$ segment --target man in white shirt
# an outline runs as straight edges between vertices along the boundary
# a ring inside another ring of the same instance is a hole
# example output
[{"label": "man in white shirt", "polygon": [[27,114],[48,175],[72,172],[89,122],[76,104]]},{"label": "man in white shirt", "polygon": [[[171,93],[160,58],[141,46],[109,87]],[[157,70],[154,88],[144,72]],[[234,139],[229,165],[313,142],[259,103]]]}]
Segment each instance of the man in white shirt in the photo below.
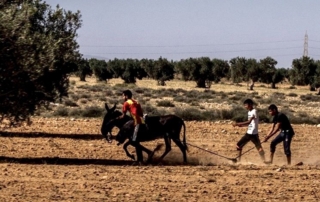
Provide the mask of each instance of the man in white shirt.
[{"label": "man in white shirt", "polygon": [[263,162],[265,161],[264,151],[261,145],[261,144],[258,133],[258,125],[259,119],[256,110],[253,106],[254,102],[250,99],[246,99],[243,104],[244,104],[244,106],[248,111],[248,120],[244,122],[235,122],[231,125],[241,127],[248,126],[247,133],[241,138],[237,144],[237,149],[239,152],[239,160],[240,162],[243,147],[250,141],[254,143],[256,147]]}]

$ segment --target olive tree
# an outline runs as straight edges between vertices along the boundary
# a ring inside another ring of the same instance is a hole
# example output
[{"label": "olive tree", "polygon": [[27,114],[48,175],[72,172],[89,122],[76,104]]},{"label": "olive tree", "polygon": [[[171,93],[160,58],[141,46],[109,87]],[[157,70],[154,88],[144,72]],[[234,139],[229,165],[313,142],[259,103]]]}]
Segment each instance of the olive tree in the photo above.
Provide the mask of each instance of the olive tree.
[{"label": "olive tree", "polygon": [[64,10],[58,6],[54,9],[44,2],[40,0],[24,1],[20,4],[12,2],[8,3],[4,2],[0,8],[0,104],[0,123],[9,123],[11,127],[29,119],[38,107],[45,105],[62,97],[67,95],[69,83],[68,75],[72,72],[76,71],[81,57],[78,51],[78,45],[76,41],[77,31],[81,26],[81,16],[79,11],[74,13],[73,12]]}]

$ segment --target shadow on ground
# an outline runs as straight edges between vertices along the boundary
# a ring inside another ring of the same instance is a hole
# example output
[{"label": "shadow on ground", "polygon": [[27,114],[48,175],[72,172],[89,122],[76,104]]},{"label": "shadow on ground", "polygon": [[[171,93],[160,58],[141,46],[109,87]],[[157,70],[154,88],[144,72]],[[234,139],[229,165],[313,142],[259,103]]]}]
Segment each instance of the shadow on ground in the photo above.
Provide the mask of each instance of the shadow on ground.
[{"label": "shadow on ground", "polygon": [[49,133],[33,132],[29,132],[25,133],[21,132],[6,132],[0,131],[0,137],[10,137],[29,138],[60,138],[73,139],[88,140],[103,139],[103,136],[99,134],[59,134]]},{"label": "shadow on ground", "polygon": [[[52,165],[95,165],[118,166],[127,166],[136,165],[135,161],[129,160],[125,160],[103,159],[85,159],[71,158],[49,157],[14,157],[0,156],[0,163],[11,163],[22,164],[47,165],[45,164]],[[199,162],[194,159],[192,159],[189,163],[185,164],[181,162],[174,161],[173,162],[171,158],[170,160],[164,160],[160,163],[156,161],[149,164],[147,165],[154,166],[184,166],[182,165],[189,166],[198,166]]]}]

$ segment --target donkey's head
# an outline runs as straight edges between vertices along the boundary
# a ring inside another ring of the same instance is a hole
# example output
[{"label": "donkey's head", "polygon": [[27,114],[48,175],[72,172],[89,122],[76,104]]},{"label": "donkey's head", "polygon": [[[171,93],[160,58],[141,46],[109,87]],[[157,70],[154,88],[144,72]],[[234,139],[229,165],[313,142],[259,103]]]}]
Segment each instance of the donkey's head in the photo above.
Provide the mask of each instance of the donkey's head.
[{"label": "donkey's head", "polygon": [[103,120],[101,128],[101,132],[104,137],[107,138],[108,141],[111,142],[110,138],[112,137],[111,132],[112,129],[115,125],[114,120],[122,114],[120,111],[116,110],[116,104],[111,108],[109,108],[107,102],[105,105],[105,108],[107,112],[104,117]]}]

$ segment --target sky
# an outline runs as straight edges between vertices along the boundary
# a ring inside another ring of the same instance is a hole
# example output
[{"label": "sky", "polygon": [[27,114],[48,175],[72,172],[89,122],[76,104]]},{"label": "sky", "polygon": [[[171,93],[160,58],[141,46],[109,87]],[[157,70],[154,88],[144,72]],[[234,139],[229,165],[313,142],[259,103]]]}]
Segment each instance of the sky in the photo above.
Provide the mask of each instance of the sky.
[{"label": "sky", "polygon": [[58,4],[64,9],[74,11],[80,10],[82,17],[83,25],[78,31],[78,36],[77,40],[80,46],[80,51],[84,56],[107,60],[117,58],[157,59],[161,57],[171,60],[179,60],[191,57],[207,57],[228,60],[235,57],[255,58],[259,60],[269,56],[278,61],[277,67],[291,67],[293,59],[302,57],[304,52],[305,34],[308,33],[308,56],[316,60],[320,60],[320,0],[262,0],[256,1],[248,0],[129,0],[47,0],[45,1],[54,8]]}]

